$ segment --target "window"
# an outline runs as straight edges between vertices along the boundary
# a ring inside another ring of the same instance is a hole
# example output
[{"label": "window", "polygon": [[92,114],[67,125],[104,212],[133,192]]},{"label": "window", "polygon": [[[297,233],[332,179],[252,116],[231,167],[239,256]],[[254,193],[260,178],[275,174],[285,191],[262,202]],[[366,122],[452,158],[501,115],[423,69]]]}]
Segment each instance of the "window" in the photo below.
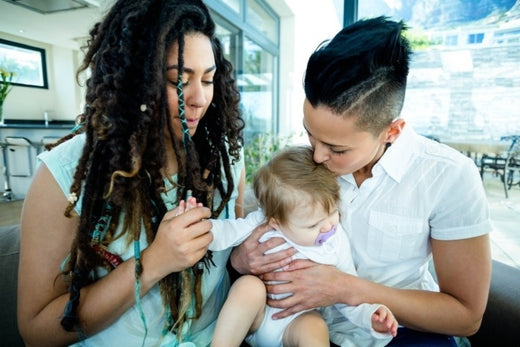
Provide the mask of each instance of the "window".
[{"label": "window", "polygon": [[[241,107],[245,123],[244,138],[246,145],[252,141],[260,133],[276,134],[278,122],[278,67],[279,50],[277,45],[279,34],[279,19],[263,0],[204,0],[212,11],[212,15],[217,25],[216,32],[223,45],[223,49],[226,57],[233,65],[241,98]],[[236,3],[236,8],[245,9],[238,14],[230,10],[231,5]]]},{"label": "window", "polygon": [[42,88],[48,88],[45,54],[44,49],[6,40],[0,38],[0,66],[4,69],[15,74],[12,81],[12,85]]},{"label": "window", "polygon": [[479,44],[483,42],[484,34],[485,33],[479,33],[475,34],[469,34],[468,37],[468,44]]},{"label": "window", "polygon": [[225,4],[229,6],[231,9],[237,13],[240,13],[240,0],[222,0]]},{"label": "window", "polygon": [[223,52],[226,59],[231,62],[235,69],[239,63],[238,57],[239,47],[239,33],[238,29],[230,25],[222,26],[227,23],[221,23],[216,25],[216,34],[222,44],[223,48]]},{"label": "window", "polygon": [[411,63],[405,103],[402,115],[419,133],[436,136],[443,142],[466,140],[489,142],[499,141],[502,136],[520,134],[520,109],[518,105],[520,90],[519,50],[520,46],[520,22],[514,18],[519,6],[515,0],[489,1],[492,5],[477,5],[473,2],[449,0],[443,1],[443,6],[434,6],[434,0],[410,0],[405,7],[401,1],[367,0],[359,2],[359,18],[387,15],[397,20],[404,20],[410,28],[409,32],[414,52]]},{"label": "window", "polygon": [[458,43],[458,36],[456,35],[447,35],[445,39],[445,45],[450,46],[456,46]]},{"label": "window", "polygon": [[244,46],[243,55],[244,64],[243,73],[238,75],[238,85],[241,92],[242,107],[244,119],[246,124],[245,135],[246,138],[254,138],[259,134],[263,134],[272,132],[273,122],[274,78],[273,80],[274,62],[274,57],[248,38],[246,38]]},{"label": "window", "polygon": [[258,2],[254,0],[247,0],[247,8],[246,19],[249,24],[254,27],[258,30],[270,40],[273,42],[278,42],[277,23],[276,19],[267,11],[265,7]]}]

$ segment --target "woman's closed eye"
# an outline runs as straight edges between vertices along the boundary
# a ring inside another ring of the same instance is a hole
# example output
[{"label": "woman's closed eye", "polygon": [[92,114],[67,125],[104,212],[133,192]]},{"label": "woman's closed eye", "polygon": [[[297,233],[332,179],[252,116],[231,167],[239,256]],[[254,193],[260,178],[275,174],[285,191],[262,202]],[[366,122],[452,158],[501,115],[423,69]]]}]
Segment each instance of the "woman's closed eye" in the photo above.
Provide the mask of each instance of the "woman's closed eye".
[{"label": "woman's closed eye", "polygon": [[[171,85],[176,86],[177,86],[178,82],[177,79],[171,80],[172,79],[168,79],[168,81]],[[182,82],[182,86],[187,86],[189,81],[187,80]]]},{"label": "woman's closed eye", "polygon": [[[331,153],[335,155],[340,155],[344,154],[350,150],[351,149],[335,149],[336,146],[324,143],[324,145],[327,145]],[[310,132],[305,128],[304,127],[305,132],[306,132],[310,142],[312,144],[316,142],[316,140]]]},{"label": "woman's closed eye", "polygon": [[[205,80],[201,81],[201,83],[206,86],[210,86],[214,84],[214,81],[212,80]],[[168,82],[174,86],[177,86],[177,80],[168,80]],[[185,87],[189,85],[190,83],[190,81],[188,80],[182,82],[182,86]]]},{"label": "woman's closed eye", "polygon": [[330,148],[331,153],[332,153],[336,155],[340,155],[344,154],[349,151],[346,149],[340,150],[336,150],[332,148]]}]

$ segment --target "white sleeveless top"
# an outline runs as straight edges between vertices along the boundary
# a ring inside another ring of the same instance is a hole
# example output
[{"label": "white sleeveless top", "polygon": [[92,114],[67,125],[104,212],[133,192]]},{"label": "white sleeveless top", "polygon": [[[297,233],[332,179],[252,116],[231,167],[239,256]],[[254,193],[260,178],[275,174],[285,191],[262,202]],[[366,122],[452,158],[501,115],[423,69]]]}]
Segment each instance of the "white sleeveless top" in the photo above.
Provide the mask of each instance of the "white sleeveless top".
[{"label": "white sleeveless top", "polygon": [[[211,267],[209,272],[204,272],[202,280],[202,292],[203,302],[201,315],[198,320],[189,321],[184,324],[182,335],[182,343],[179,343],[177,337],[170,332],[164,337],[162,332],[165,324],[165,310],[157,284],[141,299],[142,312],[146,318],[147,335],[145,340],[145,329],[139,309],[135,305],[122,315],[119,319],[106,329],[76,344],[78,346],[114,346],[114,342],[122,346],[206,346],[210,344],[218,314],[227,296],[230,284],[226,269],[226,265],[231,249],[213,252],[213,260],[216,265]],[[68,196],[74,173],[85,142],[85,134],[80,134],[49,151],[41,153],[37,159],[46,165],[67,197]],[[240,159],[232,167],[232,172],[235,188],[229,202],[219,218],[235,218],[234,206],[238,193],[236,186],[239,181],[243,163],[243,154]],[[116,240],[109,247],[109,252],[120,255],[124,261],[134,256],[133,245],[128,246],[124,237]],[[171,201],[175,201],[176,191],[174,187],[162,196],[168,208],[175,207]],[[140,241],[141,252],[147,247],[146,237],[143,232]],[[80,215],[81,209],[81,195],[74,210]],[[214,203],[218,204],[221,200],[219,193],[215,192]],[[165,180],[167,187],[172,187],[169,181]],[[175,175],[172,179],[177,180]]]}]

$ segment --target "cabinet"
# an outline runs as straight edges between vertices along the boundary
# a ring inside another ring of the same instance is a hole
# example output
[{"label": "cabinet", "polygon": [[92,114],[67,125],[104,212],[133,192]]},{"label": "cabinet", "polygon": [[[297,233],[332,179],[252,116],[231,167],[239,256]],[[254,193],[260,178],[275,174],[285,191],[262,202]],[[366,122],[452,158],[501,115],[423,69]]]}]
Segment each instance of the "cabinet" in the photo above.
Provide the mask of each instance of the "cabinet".
[{"label": "cabinet", "polygon": [[[2,146],[0,165],[0,197],[1,199],[6,187],[6,173],[11,171],[7,181],[12,193],[11,198],[18,199],[24,199],[37,167],[36,157],[43,149],[43,142],[50,138],[60,138],[69,133],[75,126],[75,121],[51,121],[46,124],[41,120],[4,120],[4,124],[0,124],[0,142]],[[21,141],[19,147],[16,143],[7,146],[6,138],[21,138],[29,139],[30,145],[24,147],[24,141]]]}]

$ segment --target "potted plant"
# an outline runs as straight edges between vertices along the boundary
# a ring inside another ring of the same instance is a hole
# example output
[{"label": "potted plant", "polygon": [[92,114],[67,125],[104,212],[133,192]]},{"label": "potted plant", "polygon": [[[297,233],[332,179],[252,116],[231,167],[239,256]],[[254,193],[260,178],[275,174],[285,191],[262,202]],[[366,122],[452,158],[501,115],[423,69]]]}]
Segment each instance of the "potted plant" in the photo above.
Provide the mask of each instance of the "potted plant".
[{"label": "potted plant", "polygon": [[294,134],[284,136],[269,133],[265,134],[260,133],[249,139],[244,148],[245,163],[246,169],[246,188],[244,194],[244,211],[245,215],[258,208],[252,187],[252,183],[253,177],[257,169],[268,162],[273,155],[278,151],[290,145],[292,142]]},{"label": "potted plant", "polygon": [[0,79],[1,77],[0,86],[0,118],[3,123],[3,105],[6,98],[10,91],[11,91],[12,87],[11,81],[12,81],[14,74],[15,76],[14,72],[9,72],[3,68],[0,67]]}]

